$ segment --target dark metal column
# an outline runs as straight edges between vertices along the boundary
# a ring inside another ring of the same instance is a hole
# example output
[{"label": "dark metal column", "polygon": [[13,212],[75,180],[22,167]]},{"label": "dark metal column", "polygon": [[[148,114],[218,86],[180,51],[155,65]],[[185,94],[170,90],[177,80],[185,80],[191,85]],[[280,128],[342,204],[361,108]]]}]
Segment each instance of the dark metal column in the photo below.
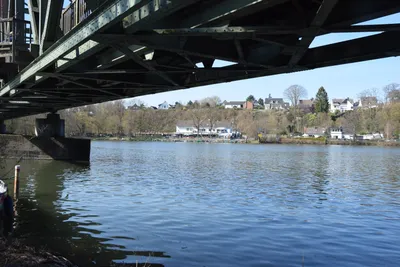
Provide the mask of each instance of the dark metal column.
[{"label": "dark metal column", "polygon": [[0,120],[0,134],[5,134],[6,132],[6,126],[3,120]]},{"label": "dark metal column", "polygon": [[24,39],[25,34],[24,29],[24,22],[23,24],[24,16],[24,1],[19,0],[15,0],[14,3],[14,11],[15,9],[14,16],[14,20],[15,18],[13,33],[13,38],[15,38],[15,43],[16,45],[20,45],[25,43],[25,37]]},{"label": "dark metal column", "polygon": [[61,35],[60,22],[63,4],[63,0],[54,0],[50,1],[46,0],[41,0],[40,5],[40,40],[39,38],[40,46],[40,55],[49,47],[56,42]]}]

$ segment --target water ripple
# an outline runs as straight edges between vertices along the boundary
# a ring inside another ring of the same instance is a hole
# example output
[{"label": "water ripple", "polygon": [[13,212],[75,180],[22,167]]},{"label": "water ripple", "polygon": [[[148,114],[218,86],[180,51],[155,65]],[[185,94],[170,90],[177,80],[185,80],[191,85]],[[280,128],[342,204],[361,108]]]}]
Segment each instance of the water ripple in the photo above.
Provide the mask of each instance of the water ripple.
[{"label": "water ripple", "polygon": [[[102,266],[112,261],[121,262],[149,261],[170,266],[302,266],[307,266],[398,266],[400,259],[398,238],[400,234],[400,149],[362,147],[258,145],[213,145],[178,143],[148,143],[92,142],[92,163],[86,167],[57,163],[35,168],[35,174],[28,177],[24,191],[29,201],[21,203],[20,234],[32,242],[42,242],[85,265],[96,263]],[[39,219],[44,227],[33,227],[30,222]]]}]

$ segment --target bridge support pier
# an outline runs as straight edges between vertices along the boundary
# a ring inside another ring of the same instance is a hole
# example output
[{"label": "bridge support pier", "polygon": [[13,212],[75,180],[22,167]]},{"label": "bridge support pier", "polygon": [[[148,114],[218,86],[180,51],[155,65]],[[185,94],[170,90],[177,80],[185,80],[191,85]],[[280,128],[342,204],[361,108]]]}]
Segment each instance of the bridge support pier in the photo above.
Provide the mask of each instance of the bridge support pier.
[{"label": "bridge support pier", "polygon": [[[65,122],[60,118],[59,114],[48,114],[47,118],[41,119],[37,119],[35,123],[35,136],[11,135],[13,134],[0,135],[0,158],[7,158],[52,160],[56,160],[78,162],[90,162],[91,139],[65,138]],[[0,125],[4,125],[1,120]]]},{"label": "bridge support pier", "polygon": [[36,119],[35,126],[35,135],[39,137],[64,137],[65,135],[65,121],[61,119],[59,114],[53,113],[49,114],[48,114],[46,119]]},{"label": "bridge support pier", "polygon": [[6,132],[6,126],[3,120],[0,120],[0,134],[5,134]]}]

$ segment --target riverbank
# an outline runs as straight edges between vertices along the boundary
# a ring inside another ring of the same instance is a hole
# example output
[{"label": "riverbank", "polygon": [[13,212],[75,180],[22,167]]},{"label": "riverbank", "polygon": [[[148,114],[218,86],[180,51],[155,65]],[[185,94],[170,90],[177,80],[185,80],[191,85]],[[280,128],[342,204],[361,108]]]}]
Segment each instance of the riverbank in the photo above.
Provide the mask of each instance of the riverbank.
[{"label": "riverbank", "polygon": [[42,266],[69,267],[77,267],[77,266],[65,258],[61,256],[57,256],[48,252],[44,250],[40,250],[30,247],[24,245],[17,240],[7,241],[0,239],[0,266],[6,267],[7,266],[21,266],[25,267]]},{"label": "riverbank", "polygon": [[[246,139],[236,139],[214,138],[201,137],[197,138],[176,138],[157,136],[139,136],[137,137],[124,137],[120,138],[116,137],[104,138],[105,137],[99,138],[93,138],[92,141],[117,141],[140,142],[176,142],[197,143],[238,143],[242,144],[247,142]],[[252,140],[248,139],[247,143],[258,143],[258,140]]]},{"label": "riverbank", "polygon": [[400,142],[392,141],[378,140],[380,141],[364,140],[358,140],[354,141],[350,140],[342,140],[322,138],[281,138],[279,143],[281,144],[312,145],[335,145],[358,146],[369,146],[400,147]]},{"label": "riverbank", "polygon": [[[44,267],[80,267],[62,256],[51,253],[44,249],[38,249],[24,245],[19,240],[15,239],[11,241],[7,241],[0,237],[0,267],[38,267],[36,266]],[[127,263],[111,263],[107,266],[114,267],[163,267],[163,264],[143,263],[135,263],[131,264]]]},{"label": "riverbank", "polygon": [[91,139],[97,141],[118,141],[141,142],[175,142],[198,143],[221,143],[244,144],[282,144],[305,145],[335,145],[358,146],[375,146],[396,147],[400,147],[400,141],[370,140],[358,140],[354,141],[350,140],[341,140],[324,138],[289,138],[285,137],[263,138],[259,138],[259,140],[249,139],[236,139],[212,138],[174,138],[158,136],[139,136],[137,137],[130,137],[120,138],[116,137],[104,138],[97,138]]}]

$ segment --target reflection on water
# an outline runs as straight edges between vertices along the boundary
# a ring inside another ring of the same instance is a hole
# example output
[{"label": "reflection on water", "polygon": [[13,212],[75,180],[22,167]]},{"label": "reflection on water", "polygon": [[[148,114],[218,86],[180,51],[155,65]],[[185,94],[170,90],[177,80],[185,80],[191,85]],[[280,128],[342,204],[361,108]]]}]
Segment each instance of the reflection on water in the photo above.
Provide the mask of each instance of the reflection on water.
[{"label": "reflection on water", "polygon": [[22,163],[21,197],[19,201],[16,234],[30,244],[45,246],[70,258],[81,265],[105,265],[111,262],[150,262],[168,266],[301,266],[304,257],[305,266],[397,266],[400,259],[397,238],[400,234],[400,174],[400,149],[329,146],[325,147],[311,146],[203,144],[93,142],[91,166],[80,166],[67,163],[39,161]]},{"label": "reflection on water", "polygon": [[[84,222],[77,222],[70,219],[75,216],[79,216],[79,212],[86,211],[80,208],[78,202],[74,201],[77,207],[70,209],[63,209],[62,202],[69,202],[69,195],[63,195],[65,177],[69,175],[86,175],[90,170],[90,166],[81,165],[52,161],[25,161],[21,163],[23,167],[21,185],[22,190],[21,197],[17,203],[17,214],[15,232],[15,236],[22,240],[27,244],[46,248],[67,257],[84,266],[100,264],[101,265],[108,264],[116,260],[124,260],[128,255],[145,257],[147,264],[151,263],[151,257],[170,257],[163,252],[153,251],[132,251],[123,246],[113,244],[112,239],[100,237],[101,232],[90,227],[102,225],[90,219],[99,217],[95,215],[82,215],[83,218],[89,218]],[[7,161],[7,167],[13,166],[13,161]],[[131,239],[124,236],[116,236],[117,239]],[[10,190],[12,193],[13,185],[9,181]],[[164,266],[161,264],[152,264],[152,266]]]}]

